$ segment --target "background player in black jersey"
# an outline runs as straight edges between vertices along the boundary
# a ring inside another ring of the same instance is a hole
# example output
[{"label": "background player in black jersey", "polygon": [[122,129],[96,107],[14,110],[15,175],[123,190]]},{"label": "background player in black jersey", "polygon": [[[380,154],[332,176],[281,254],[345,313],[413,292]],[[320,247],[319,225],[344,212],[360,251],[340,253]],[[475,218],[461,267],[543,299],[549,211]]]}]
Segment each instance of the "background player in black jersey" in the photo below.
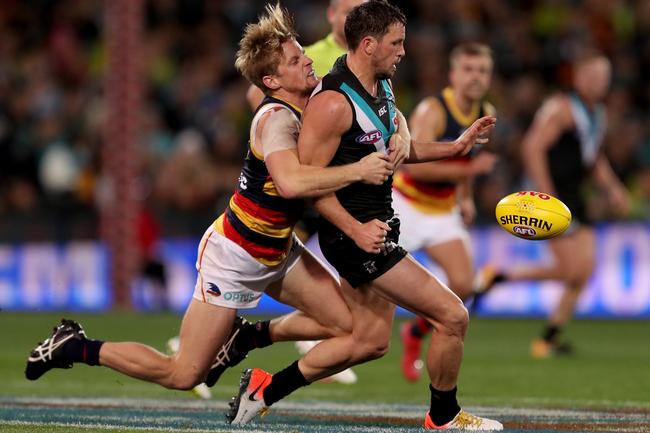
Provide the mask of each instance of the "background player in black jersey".
[{"label": "background player in black jersey", "polygon": [[573,214],[573,223],[565,234],[548,242],[554,259],[551,265],[533,268],[507,270],[496,274],[495,283],[519,280],[560,280],[565,285],[559,301],[540,337],[531,343],[531,355],[538,358],[546,358],[555,354],[563,354],[572,352],[572,347],[559,339],[559,333],[572,316],[577,302],[592,273],[594,265],[594,231],[590,222],[583,193],[584,183],[593,180],[606,194],[614,210],[621,214],[627,213],[630,206],[629,198],[626,190],[614,173],[601,147],[606,127],[606,115],[603,100],[608,91],[611,77],[611,63],[602,54],[588,51],[574,62],[573,91],[556,94],[543,103],[524,139],[522,152],[523,162],[534,189],[554,195],[564,201]]},{"label": "background player in black jersey", "polygon": [[[458,297],[421,266],[398,245],[399,222],[393,215],[391,204],[391,178],[382,185],[366,188],[358,183],[317,200],[316,205],[324,219],[319,230],[321,249],[342,277],[342,290],[353,316],[353,335],[357,345],[348,353],[350,365],[382,357],[388,349],[396,305],[403,306],[433,322],[434,330],[427,358],[427,366],[431,380],[431,406],[425,417],[425,427],[483,430],[501,430],[500,422],[471,415],[461,410],[456,400],[456,384],[462,358],[463,342],[468,322],[467,311]],[[399,9],[382,0],[372,0],[352,10],[344,24],[349,53],[337,61],[330,74],[326,75],[306,108],[299,140],[299,155],[303,163],[320,166],[339,165],[356,160],[369,153],[386,148],[397,127],[409,129],[397,110],[389,81],[404,54],[405,18]],[[244,373],[239,394],[232,404],[231,417],[239,423],[246,423],[270,404],[263,389],[284,384],[285,395],[300,387],[299,380],[269,375],[263,380],[252,380],[264,375],[259,368]],[[476,141],[494,125],[495,118],[487,117],[478,120],[453,143],[412,141],[409,161],[414,162],[438,159],[468,152]]]},{"label": "background player in black jersey", "polygon": [[[467,228],[474,220],[476,212],[473,196],[474,177],[491,172],[497,157],[489,151],[482,150],[471,154],[441,161],[404,165],[394,178],[393,189],[393,206],[401,221],[400,244],[411,253],[422,248],[431,260],[435,261],[442,269],[447,277],[449,288],[463,300],[481,290],[481,278],[476,278],[472,259],[471,242]],[[409,120],[409,127],[412,138],[421,141],[439,140],[451,141],[457,137],[478,118],[487,115],[495,115],[495,108],[484,99],[490,85],[493,67],[492,55],[489,46],[477,43],[464,43],[454,47],[449,56],[449,85],[436,95],[425,98],[418,105]],[[401,330],[403,349],[401,364],[403,376],[410,381],[416,381],[421,375],[420,351],[423,339],[431,329],[431,323],[418,316],[412,320],[403,324]]]}]

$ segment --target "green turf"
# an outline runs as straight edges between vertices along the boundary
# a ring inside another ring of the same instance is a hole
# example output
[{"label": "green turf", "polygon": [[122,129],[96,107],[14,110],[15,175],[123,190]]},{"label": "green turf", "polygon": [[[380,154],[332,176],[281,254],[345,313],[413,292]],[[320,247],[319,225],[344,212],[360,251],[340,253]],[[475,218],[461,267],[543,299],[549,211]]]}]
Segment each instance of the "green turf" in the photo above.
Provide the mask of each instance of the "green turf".
[{"label": "green turf", "polygon": [[[461,402],[469,405],[552,407],[650,407],[650,346],[648,342],[650,323],[643,321],[574,321],[567,331],[567,336],[575,343],[577,354],[567,359],[532,360],[527,353],[530,340],[540,332],[542,322],[533,320],[491,319],[477,319],[472,321],[465,347],[465,357],[459,386]],[[47,335],[62,314],[41,314],[0,312],[0,377],[2,381],[0,397],[29,396],[192,398],[186,393],[166,390],[158,386],[128,378],[105,368],[80,365],[68,371],[54,370],[35,382],[25,380],[23,374],[25,359],[30,349]],[[315,384],[297,392],[291,397],[296,400],[321,400],[425,404],[428,400],[427,382],[423,379],[414,384],[405,382],[400,375],[398,333],[394,331],[393,348],[385,358],[355,368],[360,382],[353,386]],[[90,337],[103,339],[142,341],[163,350],[166,339],[178,332],[180,317],[169,314],[116,313],[93,315],[73,313],[64,316],[81,321]],[[237,368],[227,372],[213,390],[216,399],[227,399],[235,392],[241,368],[248,366],[260,366],[272,372],[285,366],[297,356],[291,344],[283,343],[255,352]]]},{"label": "green turf", "polygon": [[[93,433],[97,432],[106,433],[127,433],[131,432],[136,433],[161,433],[161,430],[141,429],[109,428],[103,428],[99,429],[95,426],[73,426],[67,425],[63,426],[49,425],[12,425],[0,423],[0,431],[3,433],[65,433]],[[183,433],[183,430],[173,430],[174,433]],[[167,433],[172,431],[167,430]],[[221,432],[213,432],[217,433]]]}]

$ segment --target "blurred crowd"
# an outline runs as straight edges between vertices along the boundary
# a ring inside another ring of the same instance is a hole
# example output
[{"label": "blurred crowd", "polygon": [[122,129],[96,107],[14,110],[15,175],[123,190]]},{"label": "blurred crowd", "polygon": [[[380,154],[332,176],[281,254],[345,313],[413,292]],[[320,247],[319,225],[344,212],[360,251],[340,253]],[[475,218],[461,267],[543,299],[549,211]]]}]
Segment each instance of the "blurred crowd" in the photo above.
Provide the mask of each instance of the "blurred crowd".
[{"label": "blurred crowd", "polygon": [[[494,51],[496,71],[488,99],[497,107],[499,120],[491,145],[501,157],[495,171],[477,183],[476,196],[480,222],[492,222],[494,205],[505,194],[525,185],[520,152],[521,139],[541,101],[554,91],[569,88],[571,59],[580,45],[595,45],[609,56],[614,66],[614,81],[607,102],[609,113],[605,149],[615,170],[632,192],[634,207],[630,219],[650,218],[650,109],[650,2],[642,0],[554,0],[521,2],[513,0],[414,0],[398,2],[408,16],[406,54],[394,81],[400,108],[407,116],[420,99],[446,86],[449,49],[458,42],[473,40],[488,43]],[[94,238],[97,232],[99,199],[102,185],[101,148],[104,137],[103,75],[106,65],[102,0],[0,0],[0,242],[47,239]],[[236,183],[246,144],[251,113],[244,99],[248,84],[234,69],[234,56],[243,26],[256,18],[266,2],[258,0],[151,0],[146,3],[142,60],[146,82],[138,160],[141,174],[135,183],[142,203],[159,222],[163,236],[198,235],[223,208]],[[281,3],[295,14],[300,40],[305,46],[325,36],[330,29],[324,15],[328,1],[285,0]],[[600,221],[611,217],[598,191],[588,190],[593,216]]]}]

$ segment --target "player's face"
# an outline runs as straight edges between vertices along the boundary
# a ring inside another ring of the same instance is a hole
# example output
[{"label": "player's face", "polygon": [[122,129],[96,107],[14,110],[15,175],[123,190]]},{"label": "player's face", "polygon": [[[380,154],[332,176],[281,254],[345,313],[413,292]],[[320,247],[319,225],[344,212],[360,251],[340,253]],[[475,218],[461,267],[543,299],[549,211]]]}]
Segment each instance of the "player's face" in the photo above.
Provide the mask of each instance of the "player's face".
[{"label": "player's face", "polygon": [[474,101],[480,100],[484,97],[490,86],[493,66],[493,63],[490,57],[482,55],[468,55],[462,54],[455,59],[455,63],[451,65],[450,76],[450,82],[454,90],[460,93],[464,97]]},{"label": "player's face", "polygon": [[315,88],[319,81],[312,66],[313,62],[310,58],[305,55],[302,47],[296,40],[291,40],[283,43],[283,57],[279,66],[276,77],[281,87],[287,91],[292,93],[309,94]]},{"label": "player's face", "polygon": [[597,57],[579,66],[575,73],[575,86],[579,93],[592,101],[600,101],[605,97],[609,89],[611,78],[611,64],[605,57]]},{"label": "player's face", "polygon": [[337,36],[337,40],[345,41],[344,27],[346,18],[350,11],[355,7],[367,1],[368,0],[339,0],[327,9],[327,17],[332,29],[332,33]]},{"label": "player's face", "polygon": [[405,27],[400,23],[395,23],[391,25],[387,34],[383,36],[381,40],[377,41],[377,47],[373,54],[373,64],[375,68],[375,75],[377,79],[390,79],[396,71],[397,65],[405,55],[404,43],[405,39]]}]

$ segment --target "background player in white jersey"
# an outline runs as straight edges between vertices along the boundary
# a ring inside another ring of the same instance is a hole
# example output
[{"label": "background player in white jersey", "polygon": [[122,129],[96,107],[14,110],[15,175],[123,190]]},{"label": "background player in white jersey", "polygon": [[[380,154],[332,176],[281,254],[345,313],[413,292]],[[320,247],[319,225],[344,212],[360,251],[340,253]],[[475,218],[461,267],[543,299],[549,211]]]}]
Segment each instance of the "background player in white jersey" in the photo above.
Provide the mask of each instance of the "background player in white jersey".
[{"label": "background player in white jersey", "polygon": [[495,274],[494,283],[521,280],[560,280],[564,286],[561,297],[540,337],[531,343],[531,356],[539,358],[546,358],[556,354],[572,353],[572,346],[558,337],[562,329],[572,317],[579,297],[593,272],[594,262],[594,232],[587,210],[583,189],[585,182],[593,181],[605,192],[613,210],[623,215],[629,211],[630,203],[627,191],[614,173],[601,147],[606,128],[606,114],[603,100],[607,94],[611,79],[611,64],[605,56],[596,52],[586,52],[574,62],[573,91],[556,94],[543,103],[524,139],[522,152],[523,162],[534,189],[554,195],[564,201],[572,212],[573,221],[567,232],[561,236],[550,240],[548,244],[553,257],[552,265],[533,268],[504,270]]},{"label": "background player in white jersey", "polygon": [[[474,270],[469,235],[466,227],[473,222],[476,212],[473,196],[473,183],[475,176],[490,172],[497,158],[492,152],[479,151],[447,160],[404,165],[394,178],[393,189],[393,206],[402,223],[399,243],[411,252],[421,249],[442,268],[447,277],[449,288],[464,301],[479,289]],[[477,119],[485,115],[496,115],[494,107],[484,100],[490,84],[493,67],[491,51],[488,46],[476,43],[466,43],[456,46],[450,53],[449,86],[436,95],[428,97],[419,103],[409,120],[409,128],[413,139],[423,141],[439,140],[451,142]],[[401,336],[403,347],[401,366],[404,377],[410,381],[416,381],[421,373],[420,351],[423,338],[432,328],[428,321],[419,316],[401,326]]]}]

